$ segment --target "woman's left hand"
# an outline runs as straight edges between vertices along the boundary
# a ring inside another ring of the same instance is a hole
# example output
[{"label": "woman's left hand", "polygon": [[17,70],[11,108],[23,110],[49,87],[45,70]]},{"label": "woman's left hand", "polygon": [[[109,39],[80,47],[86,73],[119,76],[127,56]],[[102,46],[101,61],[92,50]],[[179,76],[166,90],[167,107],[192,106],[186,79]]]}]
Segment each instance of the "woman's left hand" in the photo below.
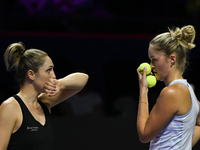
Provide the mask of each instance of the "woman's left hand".
[{"label": "woman's left hand", "polygon": [[46,93],[49,97],[54,96],[59,93],[60,89],[60,82],[56,79],[52,79],[52,78],[45,84],[44,89]]}]

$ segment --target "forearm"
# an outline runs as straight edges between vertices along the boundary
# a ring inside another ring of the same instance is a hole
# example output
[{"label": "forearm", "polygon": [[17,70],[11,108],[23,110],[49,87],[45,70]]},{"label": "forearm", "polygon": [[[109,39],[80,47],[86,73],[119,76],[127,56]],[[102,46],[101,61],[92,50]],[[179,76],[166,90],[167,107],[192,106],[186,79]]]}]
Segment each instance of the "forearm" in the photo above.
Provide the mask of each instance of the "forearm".
[{"label": "forearm", "polygon": [[145,143],[146,142],[145,139],[145,128],[147,120],[149,116],[149,110],[147,92],[142,93],[140,92],[139,102],[138,107],[138,111],[137,124],[137,128],[140,140],[140,141]]},{"label": "forearm", "polygon": [[[74,95],[83,89],[86,84],[88,80],[88,75],[83,73],[74,73],[70,74],[65,77],[58,80],[50,81],[48,82],[45,88],[48,92],[45,94],[40,95],[39,98],[42,102],[46,104],[46,106],[50,109],[54,106],[62,102],[70,97]],[[56,85],[56,89],[55,90],[54,84]]]},{"label": "forearm", "polygon": [[60,85],[61,87],[60,88],[61,90],[68,89],[81,89],[85,86],[87,82],[89,77],[88,76],[87,74],[81,73],[72,73],[61,79],[59,79],[61,85]]}]

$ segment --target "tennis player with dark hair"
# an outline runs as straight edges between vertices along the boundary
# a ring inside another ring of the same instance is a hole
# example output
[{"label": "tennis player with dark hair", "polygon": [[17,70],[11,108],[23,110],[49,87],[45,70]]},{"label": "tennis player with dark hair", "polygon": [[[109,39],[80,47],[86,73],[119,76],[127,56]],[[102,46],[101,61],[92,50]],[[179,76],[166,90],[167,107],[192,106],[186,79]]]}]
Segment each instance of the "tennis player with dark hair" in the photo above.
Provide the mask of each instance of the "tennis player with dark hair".
[{"label": "tennis player with dark hair", "polygon": [[50,57],[44,51],[36,49],[30,49],[26,50],[22,43],[14,43],[9,45],[5,52],[4,57],[5,62],[7,70],[16,72],[16,78],[19,84],[20,88],[19,93],[9,98],[2,103],[0,107],[0,150],[54,150],[53,146],[54,140],[54,135],[53,130],[51,124],[51,108],[67,99],[82,90],[86,84],[88,80],[88,75],[83,73],[74,73],[70,74],[63,78],[57,80],[53,69],[54,67],[53,63]]}]

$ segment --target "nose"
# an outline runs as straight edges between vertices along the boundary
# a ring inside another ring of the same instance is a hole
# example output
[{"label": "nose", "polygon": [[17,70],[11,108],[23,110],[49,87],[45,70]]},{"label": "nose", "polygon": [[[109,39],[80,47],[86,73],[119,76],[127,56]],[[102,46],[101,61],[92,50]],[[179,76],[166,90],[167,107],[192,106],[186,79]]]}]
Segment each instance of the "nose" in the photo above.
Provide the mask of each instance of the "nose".
[{"label": "nose", "polygon": [[56,79],[56,76],[54,71],[52,71],[52,73],[51,78]]},{"label": "nose", "polygon": [[150,64],[152,71],[155,67],[151,61]]}]

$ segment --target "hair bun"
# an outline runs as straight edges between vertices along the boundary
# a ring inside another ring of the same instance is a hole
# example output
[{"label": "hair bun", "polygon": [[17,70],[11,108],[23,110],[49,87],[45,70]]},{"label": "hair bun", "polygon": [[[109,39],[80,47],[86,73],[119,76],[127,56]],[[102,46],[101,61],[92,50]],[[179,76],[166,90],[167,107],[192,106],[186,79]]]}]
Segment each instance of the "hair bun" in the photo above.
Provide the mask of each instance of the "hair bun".
[{"label": "hair bun", "polygon": [[25,51],[25,48],[22,42],[18,42],[20,43],[14,43],[10,45],[9,45],[4,54],[4,59],[6,66],[6,67],[8,71],[12,71],[12,70],[16,69],[16,67],[19,61],[23,55]]},{"label": "hair bun", "polygon": [[175,30],[176,31],[173,31],[169,29],[169,32],[170,30],[172,40],[178,39],[179,41],[182,37],[182,33],[181,29],[177,27]]},{"label": "hair bun", "polygon": [[195,44],[193,44],[195,37],[195,30],[193,26],[189,25],[187,26],[185,26],[181,28],[181,29],[177,27],[174,31],[169,29],[171,36],[172,40],[175,40],[177,43],[177,45],[180,45],[186,48],[187,49],[191,49],[195,47]]}]

